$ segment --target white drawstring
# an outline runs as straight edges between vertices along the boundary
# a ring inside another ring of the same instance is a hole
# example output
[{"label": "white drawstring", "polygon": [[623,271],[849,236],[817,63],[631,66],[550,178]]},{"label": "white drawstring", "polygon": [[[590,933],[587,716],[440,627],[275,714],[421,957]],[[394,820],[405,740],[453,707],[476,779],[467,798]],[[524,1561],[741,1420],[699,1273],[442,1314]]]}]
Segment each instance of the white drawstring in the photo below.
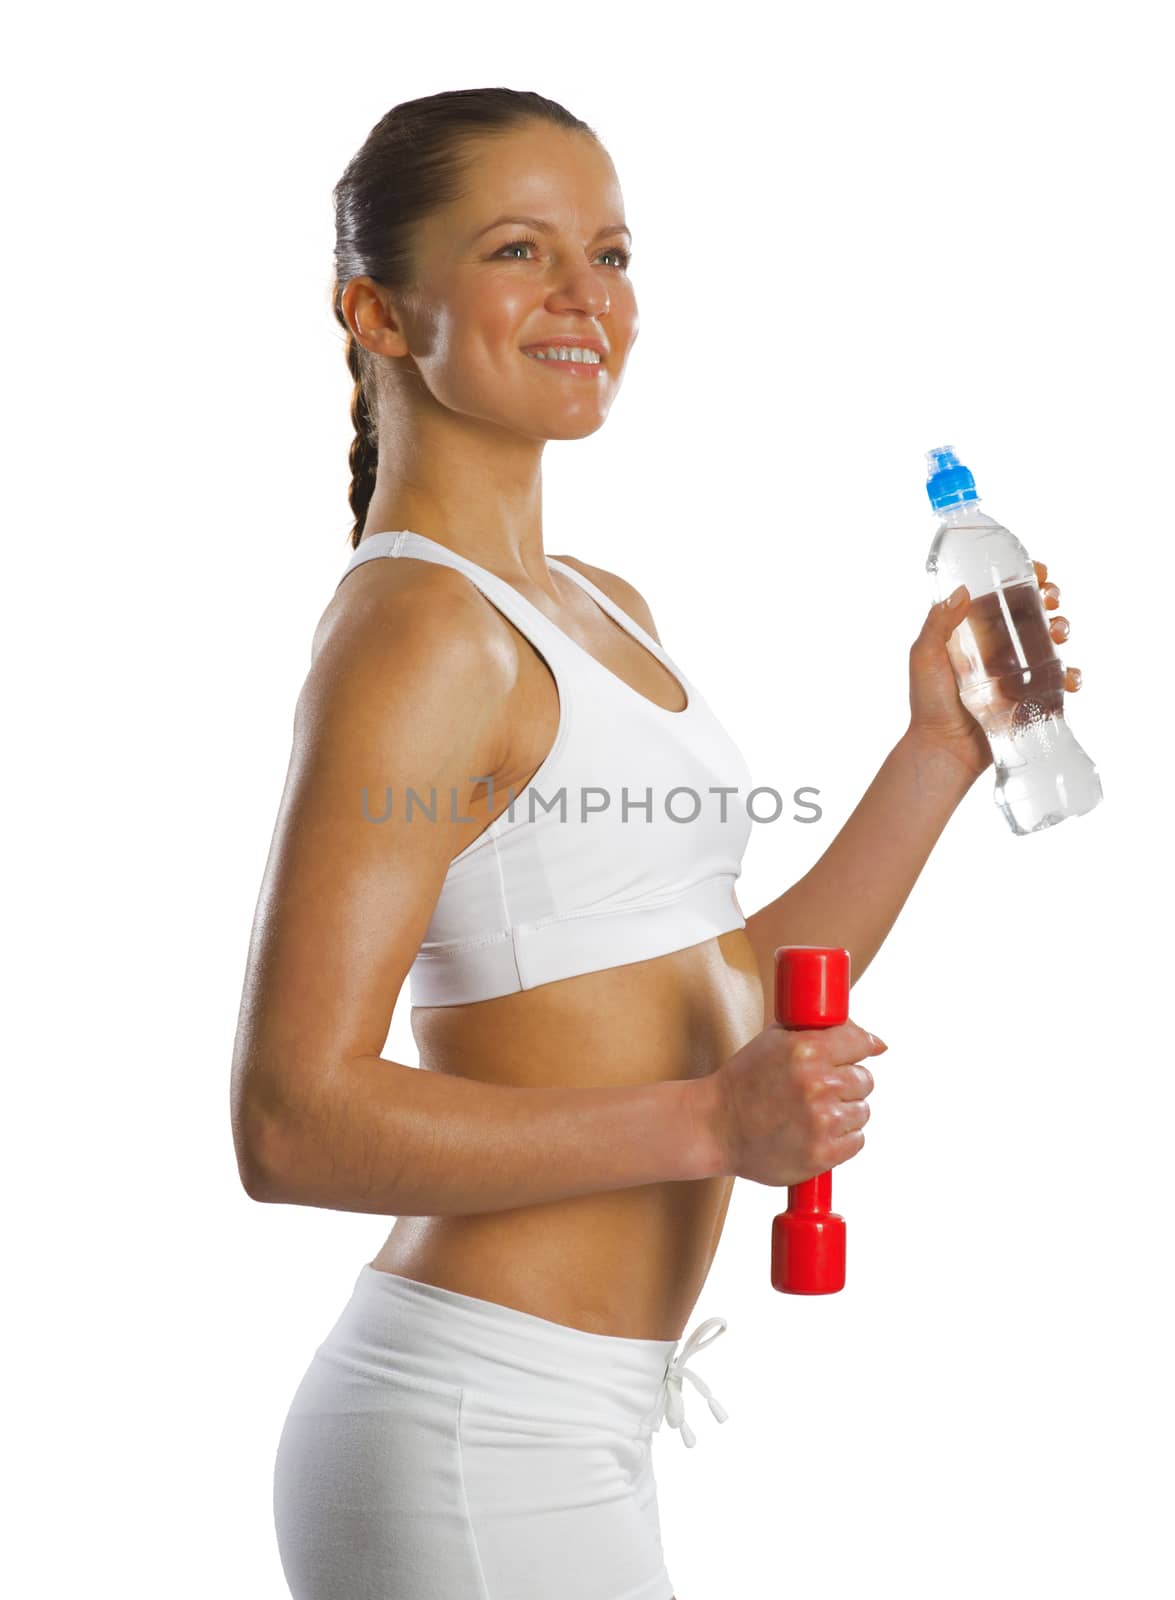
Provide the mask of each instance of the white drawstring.
[{"label": "white drawstring", "polygon": [[703,1380],[687,1366],[688,1359],[727,1330],[726,1320],[719,1317],[706,1320],[691,1333],[678,1355],[672,1358],[668,1364],[664,1381],[666,1389],[665,1416],[670,1426],[679,1429],[686,1447],[693,1448],[697,1439],[685,1419],[682,1382],[687,1377],[705,1398],[713,1414],[720,1423],[728,1420],[728,1414]]}]

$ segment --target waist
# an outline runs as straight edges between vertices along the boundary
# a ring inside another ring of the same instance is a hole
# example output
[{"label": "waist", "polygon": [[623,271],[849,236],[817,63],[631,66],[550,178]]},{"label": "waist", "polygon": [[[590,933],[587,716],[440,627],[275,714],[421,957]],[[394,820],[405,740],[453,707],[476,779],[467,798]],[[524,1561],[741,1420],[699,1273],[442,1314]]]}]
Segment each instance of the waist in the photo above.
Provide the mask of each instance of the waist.
[{"label": "waist", "polygon": [[715,1178],[686,1183],[654,1184],[500,1212],[458,1216],[398,1218],[371,1265],[376,1269],[511,1307],[582,1332],[651,1341],[679,1338],[706,1282],[721,1235],[733,1185],[731,1178]]}]

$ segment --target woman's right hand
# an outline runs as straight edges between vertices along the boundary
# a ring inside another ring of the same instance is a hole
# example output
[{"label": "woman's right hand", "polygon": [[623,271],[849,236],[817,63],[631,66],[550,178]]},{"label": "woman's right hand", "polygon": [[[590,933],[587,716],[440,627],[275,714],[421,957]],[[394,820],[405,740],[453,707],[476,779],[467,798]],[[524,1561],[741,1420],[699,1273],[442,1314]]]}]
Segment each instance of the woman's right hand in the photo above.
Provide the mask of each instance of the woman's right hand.
[{"label": "woman's right hand", "polygon": [[847,1161],[864,1146],[863,1128],[871,1113],[865,1099],[874,1087],[873,1075],[859,1059],[888,1050],[887,1045],[850,1020],[834,1027],[795,1031],[773,1021],[703,1081],[711,1092],[712,1124],[721,1154],[721,1173],[776,1187],[796,1185]]}]

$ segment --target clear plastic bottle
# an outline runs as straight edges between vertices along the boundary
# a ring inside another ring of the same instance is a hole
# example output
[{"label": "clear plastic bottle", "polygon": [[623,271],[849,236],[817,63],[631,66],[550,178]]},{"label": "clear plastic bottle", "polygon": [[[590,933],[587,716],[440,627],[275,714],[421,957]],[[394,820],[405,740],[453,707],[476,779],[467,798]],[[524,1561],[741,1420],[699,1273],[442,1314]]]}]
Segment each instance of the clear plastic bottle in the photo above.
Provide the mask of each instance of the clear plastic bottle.
[{"label": "clear plastic bottle", "polygon": [[1092,809],[1104,798],[1096,766],[1076,740],[1064,717],[1064,670],[1049,632],[1049,621],[1029,553],[1010,531],[979,510],[973,475],[959,461],[951,445],[927,451],[927,492],[939,521],[926,565],[936,601],[946,599],[960,583],[966,585],[971,598],[967,614],[947,644],[963,703],[983,728],[992,751],[996,776],[994,799],[1016,835],[1030,834]]}]

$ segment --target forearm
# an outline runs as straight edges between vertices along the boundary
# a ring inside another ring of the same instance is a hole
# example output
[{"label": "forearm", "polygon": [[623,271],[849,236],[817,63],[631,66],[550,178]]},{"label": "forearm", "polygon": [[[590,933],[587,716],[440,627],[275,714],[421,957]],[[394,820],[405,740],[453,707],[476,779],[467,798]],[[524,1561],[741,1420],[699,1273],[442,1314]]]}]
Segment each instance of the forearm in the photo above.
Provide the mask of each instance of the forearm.
[{"label": "forearm", "polygon": [[716,1152],[705,1114],[706,1103],[691,1079],[614,1087],[536,1088],[494,1085],[371,1057],[352,1060],[329,1077],[313,1102],[257,1138],[249,1192],[257,1200],[394,1216],[478,1214],[535,1205],[641,1185],[714,1176]]},{"label": "forearm", "polygon": [[807,944],[846,948],[850,953],[852,982],[861,977],[892,928],[945,825],[975,779],[954,756],[917,743],[907,731],[890,752],[856,808],[818,862],[795,885],[745,920],[767,997],[774,993],[774,952],[781,945]]}]

